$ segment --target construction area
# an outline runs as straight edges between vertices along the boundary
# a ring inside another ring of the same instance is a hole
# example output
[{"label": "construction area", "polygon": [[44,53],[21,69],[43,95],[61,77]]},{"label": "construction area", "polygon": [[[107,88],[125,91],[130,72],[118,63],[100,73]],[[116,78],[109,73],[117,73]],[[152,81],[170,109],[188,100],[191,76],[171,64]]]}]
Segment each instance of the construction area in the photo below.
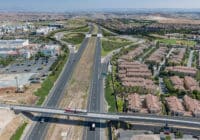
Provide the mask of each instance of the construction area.
[{"label": "construction area", "polygon": [[[16,104],[26,104],[31,105],[35,104],[36,100],[37,100],[37,96],[34,95],[34,93],[37,89],[41,87],[41,84],[30,84],[30,85],[24,88],[23,93],[16,93],[16,87],[2,88],[0,90],[0,101],[1,103]],[[28,122],[28,120],[21,114],[16,114],[12,111],[6,110],[0,110],[0,140],[9,140],[16,131],[18,128],[20,126],[24,124],[24,122]]]}]

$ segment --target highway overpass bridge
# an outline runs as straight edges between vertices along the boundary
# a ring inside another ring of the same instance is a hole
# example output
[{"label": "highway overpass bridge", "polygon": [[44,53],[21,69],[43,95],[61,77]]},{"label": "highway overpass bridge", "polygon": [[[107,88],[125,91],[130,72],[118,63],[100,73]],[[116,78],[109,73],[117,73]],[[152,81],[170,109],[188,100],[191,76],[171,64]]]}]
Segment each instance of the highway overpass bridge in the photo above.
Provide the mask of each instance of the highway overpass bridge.
[{"label": "highway overpass bridge", "polygon": [[179,125],[188,126],[193,127],[191,126],[198,127],[200,131],[200,118],[185,117],[169,116],[150,115],[148,114],[125,114],[105,113],[89,112],[85,111],[87,110],[76,109],[72,110],[74,109],[60,109],[43,107],[23,106],[15,105],[11,105],[1,104],[0,107],[0,109],[8,109],[12,110],[16,113],[24,112],[37,113],[49,114],[56,115],[60,115],[71,116],[81,118],[99,119],[101,120],[120,121],[125,121],[132,122],[130,121],[136,122],[134,121],[144,122],[148,122],[165,123],[177,125]]}]

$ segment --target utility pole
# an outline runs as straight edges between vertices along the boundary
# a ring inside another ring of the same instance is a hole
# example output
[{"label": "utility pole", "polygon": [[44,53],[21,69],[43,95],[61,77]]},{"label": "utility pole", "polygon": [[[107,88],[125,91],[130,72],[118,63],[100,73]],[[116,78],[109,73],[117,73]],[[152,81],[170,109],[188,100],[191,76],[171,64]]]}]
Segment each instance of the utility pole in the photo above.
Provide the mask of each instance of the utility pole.
[{"label": "utility pole", "polygon": [[15,77],[16,81],[16,91],[18,94],[19,89],[18,78],[17,76]]}]

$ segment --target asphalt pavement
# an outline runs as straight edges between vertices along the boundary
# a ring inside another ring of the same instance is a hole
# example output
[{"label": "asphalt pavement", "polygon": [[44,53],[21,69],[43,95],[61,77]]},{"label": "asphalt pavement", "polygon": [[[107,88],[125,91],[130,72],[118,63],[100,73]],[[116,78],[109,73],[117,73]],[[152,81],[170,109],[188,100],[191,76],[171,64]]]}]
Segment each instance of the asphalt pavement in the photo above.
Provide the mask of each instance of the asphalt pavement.
[{"label": "asphalt pavement", "polygon": [[191,50],[189,55],[188,64],[187,62],[187,67],[192,67],[193,58],[194,50]]},{"label": "asphalt pavement", "polygon": [[[74,69],[76,65],[80,59],[82,54],[86,47],[88,43],[89,38],[85,38],[79,50],[76,54],[72,53],[70,55],[66,65],[64,67],[63,71],[60,76],[58,80],[55,84],[55,85],[51,91],[49,98],[48,98],[43,106],[46,107],[55,107],[59,105],[59,102],[62,98],[65,92],[65,90],[70,79]],[[29,129],[29,133],[25,136],[24,140],[43,140],[48,129],[48,123],[43,123],[37,122],[32,125],[30,131]],[[41,114],[41,116],[49,117],[50,115]]]},{"label": "asphalt pavement", "polygon": [[[101,84],[103,83],[101,75],[101,38],[99,37],[97,37],[96,45],[95,56],[93,67],[93,75],[90,87],[90,94],[88,100],[88,105],[87,109],[88,111],[97,112],[101,112],[101,108],[102,104],[101,101],[102,97],[102,93]],[[99,140],[100,138],[100,129],[99,127],[94,130],[96,131],[91,131],[90,128],[85,128],[85,132],[83,138],[85,140]],[[92,121],[98,123],[100,123],[100,120],[91,119],[87,119],[87,121]],[[101,30],[99,26],[98,33],[101,33]],[[90,123],[89,125],[91,125]]]},{"label": "asphalt pavement", "polygon": [[[100,43],[101,45],[100,38],[97,38],[96,46],[95,57],[93,67],[93,77],[90,88],[90,93],[88,101],[88,108],[87,106],[88,111],[92,111],[96,112],[100,111],[100,85],[100,76],[101,58],[101,48]],[[95,129],[95,131],[90,131],[89,127],[88,129],[87,127],[86,134],[84,139],[87,140],[99,140],[100,136],[100,129],[98,128]],[[88,119],[88,121],[92,121],[100,123],[99,122],[99,120],[94,120]]]},{"label": "asphalt pavement", "polygon": [[159,85],[161,93],[161,94],[165,94],[169,92],[168,91],[165,84],[163,80],[163,78],[159,77]]}]

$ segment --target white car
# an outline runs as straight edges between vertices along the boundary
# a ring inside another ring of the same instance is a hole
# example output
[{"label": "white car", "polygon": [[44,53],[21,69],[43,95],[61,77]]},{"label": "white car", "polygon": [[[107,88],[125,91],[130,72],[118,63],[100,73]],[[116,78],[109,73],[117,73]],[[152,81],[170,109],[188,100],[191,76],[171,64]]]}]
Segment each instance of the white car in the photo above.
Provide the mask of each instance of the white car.
[{"label": "white car", "polygon": [[90,127],[91,132],[92,131],[95,131],[95,127],[96,127],[95,123],[92,123]]}]

